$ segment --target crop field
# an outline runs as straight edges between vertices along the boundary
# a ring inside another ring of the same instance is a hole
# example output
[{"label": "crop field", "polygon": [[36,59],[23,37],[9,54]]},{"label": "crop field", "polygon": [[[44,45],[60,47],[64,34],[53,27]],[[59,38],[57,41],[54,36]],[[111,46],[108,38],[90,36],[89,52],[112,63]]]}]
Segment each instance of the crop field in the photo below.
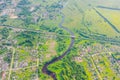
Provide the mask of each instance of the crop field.
[{"label": "crop field", "polygon": [[83,28],[85,27],[81,24],[82,22],[83,16],[83,12],[84,8],[83,10],[80,6],[85,5],[81,3],[81,5],[79,5],[79,2],[82,2],[80,0],[76,0],[72,1],[74,0],[70,0],[65,3],[67,4],[64,4],[64,7],[63,12],[65,15],[65,19],[64,26],[68,27],[72,29],[78,29]]},{"label": "crop field", "polygon": [[110,22],[114,25],[115,25],[118,30],[120,30],[120,22],[119,24],[120,20],[120,16],[119,18],[120,14],[120,10],[116,10],[108,9],[102,9],[98,8],[98,9]]},{"label": "crop field", "polygon": [[[68,27],[69,28],[75,32],[76,34],[76,30],[80,30],[78,31],[82,30],[86,32],[87,33],[94,33],[103,34],[109,37],[112,37],[119,36],[119,33],[116,32],[102,17],[98,14],[97,13],[93,8],[93,6],[90,6],[86,4],[86,5],[81,2],[85,2],[84,1],[78,0],[72,1],[74,0],[70,0],[65,4],[64,8],[65,7],[63,10],[63,14],[64,13],[66,18],[65,19],[64,26]],[[100,9],[102,10],[99,9],[97,7],[98,12],[100,10],[101,13],[101,10],[103,14],[103,16],[106,11],[106,16],[107,14],[106,19],[108,15],[110,17],[112,18],[112,22],[111,20],[109,17],[108,20],[110,20],[111,23],[113,23],[114,26],[114,23],[117,24],[115,25],[119,30],[119,17],[117,17],[118,15],[116,14],[119,14],[119,11],[113,12],[115,11],[111,11],[111,13],[108,13],[108,10]],[[117,18],[114,17],[116,16]],[[111,15],[113,16],[110,16]],[[116,22],[116,23],[115,22],[115,20]]]},{"label": "crop field", "polygon": [[111,28],[109,24],[104,21],[104,19],[102,19],[92,8],[91,10],[87,10],[85,13],[84,22],[86,27],[88,27],[88,29],[92,32],[93,32],[106,35],[112,37],[119,35],[116,31],[113,30],[113,28]]}]

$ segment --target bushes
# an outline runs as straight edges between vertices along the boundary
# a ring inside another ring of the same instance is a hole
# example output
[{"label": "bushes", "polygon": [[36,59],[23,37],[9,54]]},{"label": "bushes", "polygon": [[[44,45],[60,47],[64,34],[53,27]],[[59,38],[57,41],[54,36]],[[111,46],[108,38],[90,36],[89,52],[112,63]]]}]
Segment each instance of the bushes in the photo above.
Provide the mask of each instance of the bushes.
[{"label": "bushes", "polygon": [[3,28],[1,32],[0,33],[1,35],[2,33],[2,38],[5,39],[9,36],[9,29],[7,28]]},{"label": "bushes", "polygon": [[26,46],[30,46],[30,47],[34,46],[34,44],[36,41],[39,34],[35,32],[27,31],[23,31],[25,32],[21,32],[21,33],[17,35],[16,39],[18,40],[18,45],[22,46],[22,45]]},{"label": "bushes", "polygon": [[4,58],[4,62],[5,61],[8,63],[10,63],[12,58],[12,53],[8,53]]},{"label": "bushes", "polygon": [[4,49],[0,49],[0,55],[5,53],[7,50],[7,48],[2,48]]},{"label": "bushes", "polygon": [[49,70],[53,70],[51,71],[56,72],[58,80],[74,80],[75,77],[75,80],[88,80],[88,77],[85,71],[83,66],[81,64],[77,64],[76,62],[71,61],[71,57],[66,57],[68,58],[64,58],[63,60],[53,64],[49,66]]}]

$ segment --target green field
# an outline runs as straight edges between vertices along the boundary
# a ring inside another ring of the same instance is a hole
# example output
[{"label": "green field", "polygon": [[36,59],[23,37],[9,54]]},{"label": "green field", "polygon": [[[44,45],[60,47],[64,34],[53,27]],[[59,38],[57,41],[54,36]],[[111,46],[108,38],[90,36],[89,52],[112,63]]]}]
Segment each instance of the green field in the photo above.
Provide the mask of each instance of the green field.
[{"label": "green field", "polygon": [[[102,0],[98,1],[94,0],[17,0],[19,1],[13,0],[1,0],[0,3],[0,80],[53,80],[57,77],[57,80],[119,80],[120,78],[120,22],[120,11],[119,0],[113,1],[115,0]],[[100,9],[100,6],[105,7]]]},{"label": "green field", "polygon": [[[119,24],[120,20],[119,15],[120,15],[120,11],[118,10],[110,10],[102,9],[98,9],[110,22],[115,25],[118,30],[120,30],[120,22]],[[109,13],[109,14],[108,15],[108,13]]]}]

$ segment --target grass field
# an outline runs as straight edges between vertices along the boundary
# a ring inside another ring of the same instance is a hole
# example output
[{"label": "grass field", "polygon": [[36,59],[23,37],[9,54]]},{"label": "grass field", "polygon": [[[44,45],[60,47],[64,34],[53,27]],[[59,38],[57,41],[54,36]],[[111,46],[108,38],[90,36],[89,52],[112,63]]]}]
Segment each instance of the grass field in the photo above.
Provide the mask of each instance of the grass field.
[{"label": "grass field", "polygon": [[69,0],[64,6],[63,12],[65,15],[65,19],[64,26],[71,28],[71,29],[76,28],[81,28],[82,27],[81,20],[82,22],[83,10],[80,6],[82,6],[81,4],[79,7],[79,2],[80,0],[77,1],[77,0],[72,1],[74,0]]},{"label": "grass field", "polygon": [[99,10],[111,23],[115,25],[118,30],[120,30],[120,11],[118,10],[112,10],[106,9],[102,9],[98,8],[100,9],[97,8],[97,10]]},{"label": "grass field", "polygon": [[110,25],[103,20],[105,19],[103,19],[96,13],[97,12],[92,9],[88,10],[86,10],[84,19],[84,23],[86,27],[88,27],[91,32],[99,33],[100,34],[104,34],[111,37],[114,36],[120,35],[115,31],[114,32],[114,28],[113,30]]},{"label": "grass field", "polygon": [[[76,0],[72,1],[74,0],[70,0],[64,5],[64,9],[62,10],[65,15],[65,19],[64,26],[68,27],[69,28],[76,33],[75,30],[83,30],[87,33],[89,31],[93,33],[103,34],[109,36],[107,37],[111,37],[120,36],[115,30],[114,32],[114,28],[113,30],[110,25],[105,21],[104,20],[104,19],[97,14],[95,10],[93,10],[93,6],[90,6],[89,3],[88,4],[86,1]],[[113,21],[112,23],[114,23],[119,27],[118,23],[119,25],[118,21],[119,23],[119,16],[118,18],[113,18],[118,16],[119,15],[116,15],[120,13],[118,12],[117,11],[115,15],[114,12],[110,12],[112,13],[114,14],[105,13],[107,14],[105,15],[110,14],[107,16],[111,15],[113,15],[109,17],[112,17]],[[104,14],[105,12],[105,10],[101,10],[103,11]],[[84,4],[85,2],[86,2],[86,4]],[[95,4],[94,2],[93,4]],[[116,20],[114,19],[118,19]],[[114,22],[116,21],[116,23]],[[108,19],[109,21],[109,18]]]}]

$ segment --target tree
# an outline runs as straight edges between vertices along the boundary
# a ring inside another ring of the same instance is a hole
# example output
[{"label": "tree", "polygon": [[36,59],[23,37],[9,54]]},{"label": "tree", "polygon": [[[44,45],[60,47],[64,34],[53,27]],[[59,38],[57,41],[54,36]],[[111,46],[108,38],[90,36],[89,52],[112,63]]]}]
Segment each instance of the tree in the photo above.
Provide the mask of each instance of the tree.
[{"label": "tree", "polygon": [[3,40],[4,39],[6,39],[9,35],[9,29],[7,28],[3,28],[1,32]]}]

